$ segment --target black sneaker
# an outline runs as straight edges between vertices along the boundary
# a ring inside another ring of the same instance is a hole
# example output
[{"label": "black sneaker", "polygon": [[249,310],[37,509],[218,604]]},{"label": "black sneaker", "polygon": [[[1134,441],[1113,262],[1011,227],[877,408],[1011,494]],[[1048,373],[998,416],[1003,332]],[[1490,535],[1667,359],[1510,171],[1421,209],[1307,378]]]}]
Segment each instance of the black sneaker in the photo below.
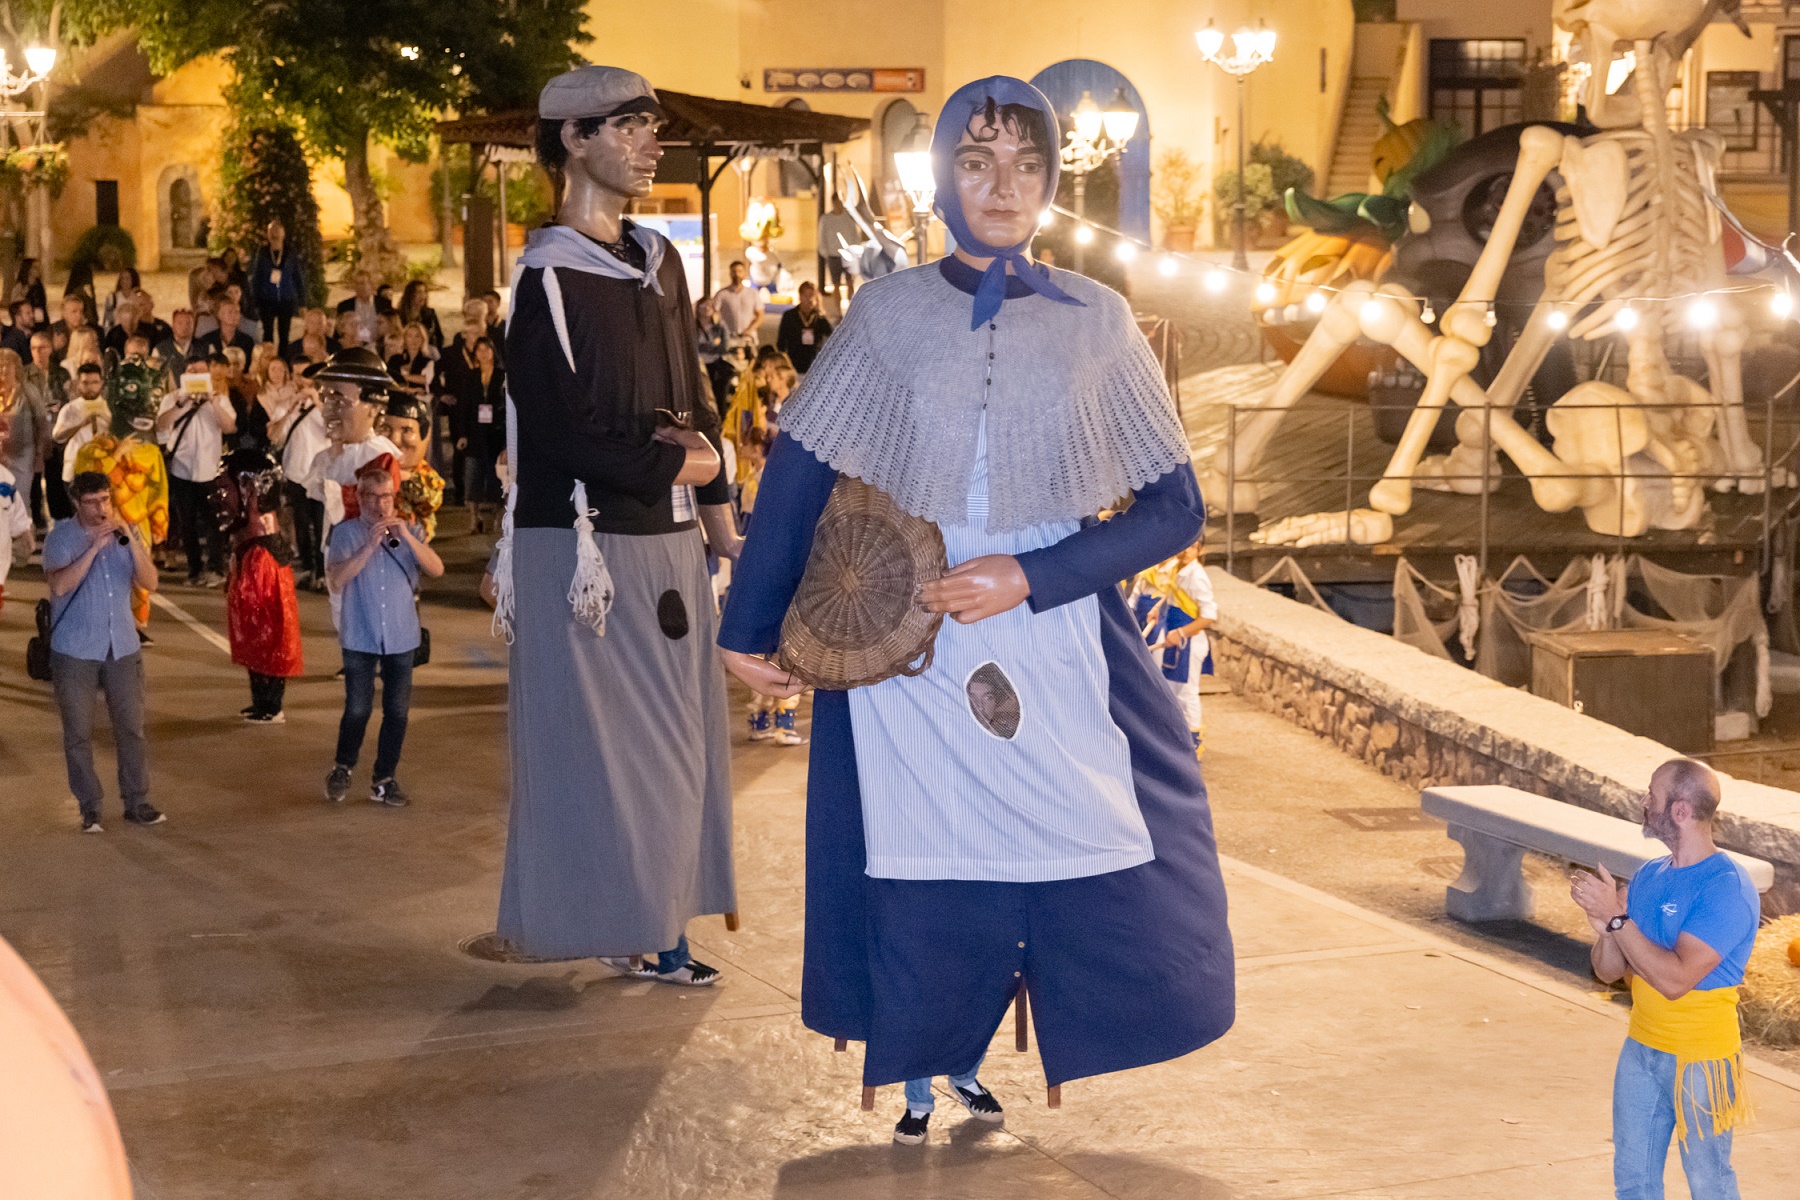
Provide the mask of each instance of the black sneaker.
[{"label": "black sneaker", "polygon": [[141,826],[154,826],[166,822],[166,816],[147,803],[126,812],[123,819],[128,823]]},{"label": "black sneaker", "polygon": [[346,799],[352,780],[350,769],[337,764],[328,774],[325,781],[325,798],[332,803],[341,803]]},{"label": "black sneaker", "polygon": [[998,1123],[1004,1120],[1003,1108],[992,1094],[977,1080],[969,1090],[951,1083],[951,1090],[956,1099],[963,1104],[973,1118],[984,1121]]},{"label": "black sneaker", "polygon": [[265,713],[250,711],[243,714],[242,718],[246,723],[266,725],[284,724],[286,720],[284,712]]},{"label": "black sneaker", "polygon": [[138,629],[137,635],[140,646],[145,647],[152,647],[156,645],[156,641],[146,630]]},{"label": "black sneaker", "polygon": [[239,714],[241,718],[247,719],[251,717],[259,711],[254,704],[241,709]]},{"label": "black sneaker", "polygon": [[82,816],[81,821],[81,833],[86,834],[99,834],[105,832],[98,817]]},{"label": "black sneaker", "polygon": [[377,781],[372,786],[370,800],[374,803],[392,807],[405,807],[410,803],[408,798],[393,778]]},{"label": "black sneaker", "polygon": [[655,973],[653,977],[658,981],[683,986],[698,987],[711,986],[721,978],[721,972],[717,969],[696,960],[691,961],[672,971]]},{"label": "black sneaker", "polygon": [[923,1143],[927,1138],[930,1113],[915,1113],[908,1109],[894,1127],[893,1140],[897,1143],[908,1145],[917,1145]]}]

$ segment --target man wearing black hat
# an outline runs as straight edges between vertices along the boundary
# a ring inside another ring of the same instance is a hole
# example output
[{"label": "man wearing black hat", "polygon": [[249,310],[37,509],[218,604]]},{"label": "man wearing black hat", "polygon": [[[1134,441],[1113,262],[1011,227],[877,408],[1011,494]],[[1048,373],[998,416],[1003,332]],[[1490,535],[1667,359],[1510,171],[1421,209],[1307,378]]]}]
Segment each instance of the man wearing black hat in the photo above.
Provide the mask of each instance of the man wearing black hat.
[{"label": "man wearing black hat", "polygon": [[316,456],[312,471],[325,481],[328,529],[342,520],[357,517],[357,478],[363,467],[384,453],[398,461],[399,451],[392,441],[375,430],[376,423],[383,414],[391,392],[392,380],[379,356],[364,347],[349,347],[334,353],[314,379],[320,390],[329,445]]},{"label": "man wearing black hat", "polygon": [[506,531],[494,564],[498,622],[511,633],[509,711],[513,805],[497,935],[510,950],[544,958],[649,956],[645,976],[688,986],[713,984],[719,972],[691,958],[684,930],[691,917],[735,910],[726,701],[714,640],[716,620],[701,531],[723,555],[737,552],[718,447],[717,420],[693,344],[694,319],[680,256],[664,238],[623,218],[630,200],[648,195],[662,151],[655,136],[663,113],[647,80],[621,68],[587,66],[552,79],[539,98],[538,158],[566,182],[556,224],[535,232],[515,275],[505,361],[510,365]]}]

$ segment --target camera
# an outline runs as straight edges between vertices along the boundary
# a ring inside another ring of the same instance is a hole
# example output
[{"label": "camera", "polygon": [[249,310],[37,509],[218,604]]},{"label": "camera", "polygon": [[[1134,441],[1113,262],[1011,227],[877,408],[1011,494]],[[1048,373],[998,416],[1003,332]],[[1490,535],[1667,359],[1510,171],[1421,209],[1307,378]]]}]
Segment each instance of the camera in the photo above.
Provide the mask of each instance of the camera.
[{"label": "camera", "polygon": [[129,546],[130,542],[130,538],[128,534],[122,530],[116,531],[117,542],[121,546]]}]

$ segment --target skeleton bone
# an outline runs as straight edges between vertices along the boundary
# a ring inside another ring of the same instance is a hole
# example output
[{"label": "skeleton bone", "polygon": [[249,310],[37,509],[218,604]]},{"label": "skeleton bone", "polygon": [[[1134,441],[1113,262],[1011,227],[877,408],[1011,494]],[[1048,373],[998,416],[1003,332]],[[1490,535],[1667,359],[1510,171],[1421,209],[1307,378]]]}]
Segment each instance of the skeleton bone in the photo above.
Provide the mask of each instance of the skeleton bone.
[{"label": "skeleton bone", "polygon": [[1249,534],[1250,540],[1257,544],[1288,545],[1303,548],[1318,545],[1348,543],[1370,545],[1389,541],[1393,535],[1393,521],[1391,515],[1366,508],[1348,511],[1316,513],[1286,518]]},{"label": "skeleton bone", "polygon": [[[1710,131],[1672,133],[1662,106],[1678,60],[1720,5],[1720,0],[1557,0],[1556,21],[1583,41],[1592,64],[1586,106],[1602,134],[1568,139],[1545,127],[1523,131],[1519,161],[1498,219],[1468,284],[1420,354],[1420,329],[1381,311],[1371,321],[1366,296],[1340,300],[1363,307],[1362,333],[1396,347],[1427,374],[1427,386],[1383,478],[1370,490],[1370,505],[1392,515],[1407,511],[1413,484],[1478,494],[1489,475],[1482,458],[1501,448],[1530,479],[1535,501],[1549,512],[1579,507],[1594,530],[1631,536],[1650,528],[1688,528],[1700,520],[1705,497],[1696,476],[1713,477],[1713,487],[1754,492],[1763,486],[1762,452],[1751,439],[1742,400],[1743,317],[1726,302],[1714,303],[1717,321],[1700,331],[1712,392],[1672,373],[1663,346],[1667,299],[1720,290],[1724,282],[1719,215],[1712,200],[1722,142]],[[1533,194],[1554,166],[1562,177],[1544,299],[1486,395],[1467,378],[1471,351],[1488,341],[1485,315]],[[1625,390],[1598,383],[1580,385],[1547,413],[1557,448],[1548,452],[1512,419],[1509,411],[1555,338],[1545,321],[1550,308],[1570,310],[1596,305],[1567,335],[1588,338],[1625,332],[1630,366]],[[1285,406],[1304,394],[1344,340],[1341,318],[1332,331],[1318,330],[1291,366],[1252,440],[1238,443],[1239,473],[1249,474]],[[1447,395],[1468,409],[1457,423],[1458,447],[1445,457],[1419,457]],[[1619,42],[1631,43],[1637,62],[1630,87],[1606,94],[1608,67]],[[1631,331],[1619,330],[1618,315],[1636,297],[1647,298]],[[1403,291],[1389,285],[1382,292],[1403,300]],[[1284,522],[1264,532],[1273,541]]]}]

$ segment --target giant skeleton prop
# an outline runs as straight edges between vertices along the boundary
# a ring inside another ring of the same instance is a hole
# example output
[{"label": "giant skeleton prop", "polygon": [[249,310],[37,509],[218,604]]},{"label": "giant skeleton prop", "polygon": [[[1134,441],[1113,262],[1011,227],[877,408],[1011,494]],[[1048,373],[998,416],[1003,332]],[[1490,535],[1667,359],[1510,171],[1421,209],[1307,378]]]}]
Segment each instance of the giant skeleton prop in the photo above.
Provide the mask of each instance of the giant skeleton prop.
[{"label": "giant skeleton prop", "polygon": [[[1285,411],[1299,401],[1344,349],[1361,337],[1393,347],[1426,376],[1426,386],[1381,479],[1369,489],[1369,508],[1286,518],[1252,535],[1266,544],[1376,543],[1392,537],[1393,518],[1410,511],[1414,486],[1478,495],[1501,479],[1496,453],[1503,450],[1529,481],[1534,501],[1548,513],[1580,508],[1590,529],[1614,537],[1694,527],[1706,509],[1703,485],[1754,494],[1764,487],[1763,453],[1751,439],[1743,406],[1740,358],[1746,340],[1743,316],[1719,290],[1726,284],[1716,175],[1723,144],[1711,130],[1670,131],[1664,102],[1682,56],[1716,12],[1736,10],[1735,0],[1557,0],[1553,17],[1583,44],[1591,69],[1584,93],[1588,116],[1602,131],[1582,138],[1540,124],[1523,129],[1517,165],[1487,244],[1458,298],[1444,310],[1436,334],[1421,316],[1421,299],[1396,284],[1352,283],[1337,294],[1263,406],[1239,425],[1232,445],[1202,478],[1208,506],[1254,513],[1261,501],[1255,470]],[[1492,304],[1535,197],[1554,171],[1561,176],[1555,191],[1555,248],[1545,264],[1545,290],[1493,383],[1485,389],[1469,376],[1493,330]],[[1571,338],[1624,335],[1629,365],[1625,388],[1595,380],[1577,384],[1545,413],[1552,446],[1544,446],[1512,416],[1525,387],[1564,328]],[[1711,387],[1673,373],[1663,346],[1674,322],[1686,316],[1697,326]],[[1457,446],[1445,456],[1423,456],[1432,431],[1450,399],[1465,409],[1456,422]],[[1636,69],[1615,94],[1607,94],[1610,63],[1630,51]]]}]

